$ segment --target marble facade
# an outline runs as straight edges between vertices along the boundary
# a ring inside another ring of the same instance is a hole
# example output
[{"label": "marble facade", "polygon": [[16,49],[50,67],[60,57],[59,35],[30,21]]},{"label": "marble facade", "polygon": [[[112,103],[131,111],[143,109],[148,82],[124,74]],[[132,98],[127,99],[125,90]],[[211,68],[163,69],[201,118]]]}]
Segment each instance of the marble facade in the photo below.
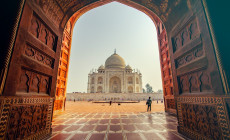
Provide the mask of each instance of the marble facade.
[{"label": "marble facade", "polygon": [[98,69],[96,73],[96,71],[92,72],[88,75],[88,85],[87,92],[90,93],[142,93],[142,74],[139,72],[135,72],[129,65],[125,65],[125,62],[123,58],[119,56],[115,51],[105,62],[105,66],[101,65]]}]

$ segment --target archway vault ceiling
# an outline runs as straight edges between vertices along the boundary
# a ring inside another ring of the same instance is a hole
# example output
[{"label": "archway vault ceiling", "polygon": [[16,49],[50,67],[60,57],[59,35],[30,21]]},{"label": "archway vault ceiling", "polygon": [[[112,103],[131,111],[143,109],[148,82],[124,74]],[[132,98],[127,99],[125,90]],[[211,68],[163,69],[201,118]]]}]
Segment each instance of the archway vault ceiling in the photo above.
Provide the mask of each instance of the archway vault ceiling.
[{"label": "archway vault ceiling", "polygon": [[133,0],[129,1],[125,0],[100,0],[102,1],[94,0],[32,0],[34,1],[38,4],[46,15],[54,21],[57,26],[61,25],[62,29],[63,28],[70,17],[76,12],[80,9],[94,3],[99,3],[93,7],[97,7],[104,4],[115,1],[123,3],[128,3],[133,2],[147,8],[156,14],[163,22],[167,22],[168,16],[172,13],[172,9],[178,6],[180,3],[185,2],[189,3],[190,0],[183,1],[181,0]]}]

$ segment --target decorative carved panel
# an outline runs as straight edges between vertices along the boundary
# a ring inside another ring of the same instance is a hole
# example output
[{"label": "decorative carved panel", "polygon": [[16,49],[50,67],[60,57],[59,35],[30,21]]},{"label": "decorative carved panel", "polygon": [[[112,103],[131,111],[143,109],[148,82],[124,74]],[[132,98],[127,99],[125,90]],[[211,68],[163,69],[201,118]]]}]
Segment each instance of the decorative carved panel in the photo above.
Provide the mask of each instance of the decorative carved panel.
[{"label": "decorative carved panel", "polygon": [[175,99],[166,99],[167,107],[168,108],[172,109],[176,109]]},{"label": "decorative carved panel", "polygon": [[29,57],[39,62],[40,63],[45,64],[45,65],[50,67],[53,68],[54,60],[54,59],[48,56],[42,52],[34,48],[27,44],[25,50],[24,54]]},{"label": "decorative carved panel", "polygon": [[63,106],[63,100],[55,100],[54,103],[54,110],[62,110]]},{"label": "decorative carved panel", "polygon": [[29,30],[30,33],[32,34],[41,41],[45,44],[51,49],[55,51],[57,42],[57,37],[43,22],[34,14],[32,18],[31,23]]},{"label": "decorative carved panel", "polygon": [[212,87],[211,83],[210,74],[206,71],[198,71],[200,72],[196,72],[181,76],[178,79],[178,83],[179,81],[178,85],[180,85],[180,94],[184,93],[201,92],[207,91],[211,91]]},{"label": "decorative carved panel", "polygon": [[[64,95],[64,89],[62,88],[57,88],[56,96],[59,97],[63,97]],[[60,85],[60,87],[61,87],[61,86]]]},{"label": "decorative carved panel", "polygon": [[185,27],[181,27],[183,28],[176,34],[174,36],[172,39],[173,47],[174,52],[180,49],[199,35],[199,30],[196,18],[195,19],[192,17],[193,19],[188,23],[187,23]]},{"label": "decorative carved panel", "polygon": [[77,1],[73,0],[67,0],[69,1],[63,0],[57,0],[58,3],[61,7],[64,12],[66,12],[68,9],[69,8],[73,6],[74,5],[84,6],[85,3],[86,5],[86,2]]},{"label": "decorative carved panel", "polygon": [[201,134],[202,135],[203,135],[210,139],[217,139],[221,137],[220,127],[219,129],[217,114],[216,109],[214,105],[204,105],[190,104],[182,103],[181,106],[182,111],[183,127],[184,127],[191,130]]},{"label": "decorative carved panel", "polygon": [[66,77],[66,71],[62,70],[61,73],[61,77],[67,78]]},{"label": "decorative carved panel", "polygon": [[38,93],[44,93],[49,94],[50,77],[49,79],[49,77],[42,74],[41,74],[24,69],[22,69],[21,72],[20,80],[19,85],[17,90],[18,92],[31,93],[29,92]]},{"label": "decorative carved panel", "polygon": [[67,21],[66,27],[66,31],[69,32],[67,33],[71,35],[72,27],[72,25],[70,21],[68,23]]},{"label": "decorative carved panel", "polygon": [[67,61],[68,61],[68,54],[64,53],[63,54],[62,58]]},{"label": "decorative carved panel", "polygon": [[[164,96],[170,97],[172,99],[164,99],[166,100],[165,105],[165,110],[168,111],[169,111],[170,108],[172,112],[172,109],[175,109],[175,103],[173,91],[172,73],[171,66],[169,51],[168,40],[166,31],[163,27],[162,23],[159,23],[158,28],[159,29],[158,36],[158,41],[160,46],[159,47],[161,62],[161,66],[162,76],[163,84]],[[175,110],[174,112],[171,113],[175,113]]]},{"label": "decorative carved panel", "polygon": [[187,64],[188,63],[199,58],[204,55],[203,49],[200,45],[200,47],[196,48],[193,50],[184,54],[183,55],[183,56],[177,59],[176,60],[176,66],[177,68]]},{"label": "decorative carved panel", "polygon": [[55,0],[32,0],[38,5],[39,5],[48,18],[50,18],[56,26],[58,26],[60,22],[64,15],[64,13],[61,8]]},{"label": "decorative carved panel", "polygon": [[46,137],[51,131],[50,132],[51,126],[51,122],[53,103],[53,99],[49,97],[41,97],[43,98],[35,97],[1,97],[0,100],[1,106],[1,110],[0,115],[1,121],[0,130],[1,128],[0,135],[0,139],[22,139],[26,138],[41,139]]},{"label": "decorative carved panel", "polygon": [[17,138],[22,139],[27,137],[31,135],[32,134],[45,130],[47,121],[48,108],[48,104],[42,104],[40,105],[18,105],[12,106],[12,108],[10,112],[10,115],[8,124],[8,128],[7,139],[15,139]]},{"label": "decorative carved panel", "polygon": [[230,134],[229,121],[225,101],[230,99],[230,97],[213,96],[211,97],[191,97],[185,96],[183,97],[178,97],[177,100],[177,108],[178,114],[179,126],[178,130],[183,134],[193,139],[219,139],[221,138],[226,139],[230,139]]},{"label": "decorative carved panel", "polygon": [[68,50],[70,43],[70,37],[69,32],[66,31],[63,35],[63,40],[62,38],[63,47],[64,45],[67,50]]}]

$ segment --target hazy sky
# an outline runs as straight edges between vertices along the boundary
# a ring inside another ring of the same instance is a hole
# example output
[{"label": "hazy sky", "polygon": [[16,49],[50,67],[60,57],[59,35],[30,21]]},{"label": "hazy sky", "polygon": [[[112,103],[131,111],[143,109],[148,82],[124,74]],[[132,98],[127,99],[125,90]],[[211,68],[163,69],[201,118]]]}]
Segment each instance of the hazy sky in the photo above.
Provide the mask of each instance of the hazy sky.
[{"label": "hazy sky", "polygon": [[106,5],[93,9],[81,16],[75,25],[73,32],[72,45],[70,57],[69,73],[68,77],[67,88],[67,92],[87,92],[87,88],[88,74],[92,68],[97,69],[100,65],[104,64],[107,58],[113,53],[115,48],[118,54],[125,59],[126,65],[128,64],[134,69],[139,69],[142,74],[142,79],[143,87],[148,83],[152,86],[154,91],[162,88],[161,74],[160,70],[159,53],[157,39],[157,35],[155,26],[153,22],[148,16],[141,12],[135,9],[122,4],[115,2],[113,2]]}]

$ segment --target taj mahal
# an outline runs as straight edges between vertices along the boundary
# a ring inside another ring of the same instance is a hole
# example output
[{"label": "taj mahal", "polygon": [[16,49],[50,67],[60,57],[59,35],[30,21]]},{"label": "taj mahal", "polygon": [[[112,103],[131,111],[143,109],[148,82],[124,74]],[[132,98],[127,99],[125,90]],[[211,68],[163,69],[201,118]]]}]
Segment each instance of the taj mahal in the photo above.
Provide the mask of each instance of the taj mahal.
[{"label": "taj mahal", "polygon": [[142,93],[142,74],[138,71],[133,70],[130,65],[126,65],[124,59],[116,53],[116,49],[113,54],[109,57],[107,59],[105,62],[105,66],[101,65],[97,70],[93,72],[91,71],[88,76],[88,85],[87,92],[90,93]]}]

